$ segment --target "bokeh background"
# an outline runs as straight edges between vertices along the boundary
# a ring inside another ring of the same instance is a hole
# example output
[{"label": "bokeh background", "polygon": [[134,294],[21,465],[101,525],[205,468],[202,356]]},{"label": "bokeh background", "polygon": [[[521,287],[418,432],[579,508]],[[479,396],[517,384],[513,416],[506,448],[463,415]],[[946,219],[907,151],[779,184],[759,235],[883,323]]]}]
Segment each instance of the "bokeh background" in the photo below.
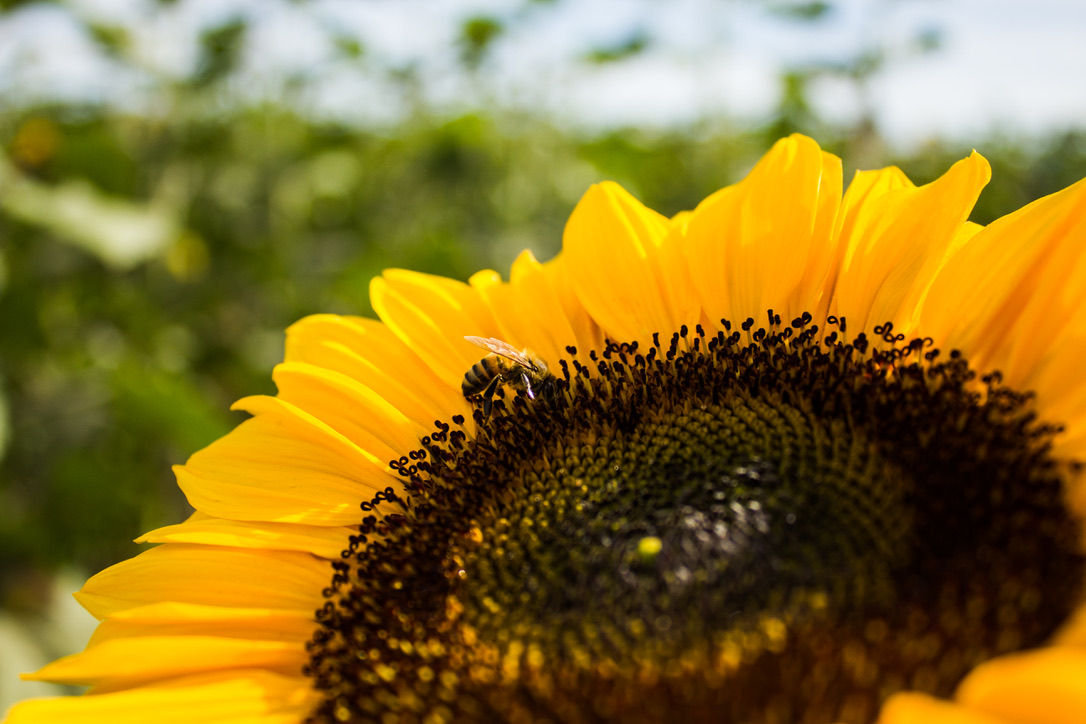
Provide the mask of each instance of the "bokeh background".
[{"label": "bokeh background", "polygon": [[169,469],[241,421],[228,407],[237,397],[274,391],[269,371],[282,357],[284,327],[315,312],[371,314],[367,282],[384,268],[396,265],[465,279],[480,267],[504,270],[523,247],[545,260],[559,250],[564,220],[590,182],[616,179],[649,205],[670,216],[744,174],[776,138],[797,130],[812,135],[853,169],[898,164],[918,183],[928,182],[975,147],[991,160],[995,173],[972,218],[982,224],[1086,176],[1086,5],[1075,0],[1023,3],[995,0],[679,0],[447,0],[71,0],[63,2],[0,1],[0,712],[20,698],[59,690],[17,680],[17,674],[81,648],[94,623],[69,598],[87,575],[138,552],[133,537],[189,513]]}]

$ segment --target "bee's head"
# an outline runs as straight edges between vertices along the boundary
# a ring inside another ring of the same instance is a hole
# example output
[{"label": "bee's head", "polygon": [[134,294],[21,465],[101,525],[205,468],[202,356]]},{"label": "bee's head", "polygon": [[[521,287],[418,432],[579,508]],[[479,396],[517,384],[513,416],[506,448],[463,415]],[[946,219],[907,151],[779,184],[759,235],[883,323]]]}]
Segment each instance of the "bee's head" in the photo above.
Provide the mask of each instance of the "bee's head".
[{"label": "bee's head", "polygon": [[546,400],[554,400],[558,395],[558,381],[556,377],[549,372],[545,363],[540,370],[539,377],[534,386],[537,397]]}]

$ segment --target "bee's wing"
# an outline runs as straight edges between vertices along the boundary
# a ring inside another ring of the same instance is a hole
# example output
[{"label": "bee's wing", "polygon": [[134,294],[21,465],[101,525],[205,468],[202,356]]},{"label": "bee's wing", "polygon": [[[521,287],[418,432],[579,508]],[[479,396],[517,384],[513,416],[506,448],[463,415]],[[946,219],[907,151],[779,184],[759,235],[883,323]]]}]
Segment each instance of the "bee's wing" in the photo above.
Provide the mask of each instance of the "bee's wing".
[{"label": "bee's wing", "polygon": [[465,336],[466,340],[492,353],[512,361],[519,365],[531,369],[535,368],[533,364],[522,352],[511,345],[503,341],[496,338],[485,338],[474,336]]}]

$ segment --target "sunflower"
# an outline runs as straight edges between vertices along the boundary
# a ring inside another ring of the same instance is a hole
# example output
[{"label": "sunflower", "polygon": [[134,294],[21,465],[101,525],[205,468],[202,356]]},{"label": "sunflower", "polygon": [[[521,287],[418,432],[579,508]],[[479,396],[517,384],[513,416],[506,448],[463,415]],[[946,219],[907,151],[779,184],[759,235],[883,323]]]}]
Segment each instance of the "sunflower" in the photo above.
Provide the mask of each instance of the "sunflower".
[{"label": "sunflower", "polygon": [[509,282],[486,270],[464,282],[389,269],[370,286],[378,321],[318,314],[288,329],[285,360],[273,373],[280,393],[236,403],[253,416],[175,471],[196,514],[139,540],[160,545],[91,577],[76,598],[102,622],[85,651],[50,664],[32,678],[91,686],[85,696],[23,702],[10,711],[8,723],[38,722],[685,721],[1007,723],[1080,721],[1086,710],[1086,630],[1082,520],[1086,496],[1076,463],[1086,451],[1086,181],[981,228],[967,219],[991,169],[976,152],[927,185],[916,188],[897,168],[858,173],[843,196],[841,161],[798,134],[778,142],[745,179],[670,220],[646,208],[613,182],[592,186],[570,216],[559,257],[542,264],[526,252],[513,263]]}]

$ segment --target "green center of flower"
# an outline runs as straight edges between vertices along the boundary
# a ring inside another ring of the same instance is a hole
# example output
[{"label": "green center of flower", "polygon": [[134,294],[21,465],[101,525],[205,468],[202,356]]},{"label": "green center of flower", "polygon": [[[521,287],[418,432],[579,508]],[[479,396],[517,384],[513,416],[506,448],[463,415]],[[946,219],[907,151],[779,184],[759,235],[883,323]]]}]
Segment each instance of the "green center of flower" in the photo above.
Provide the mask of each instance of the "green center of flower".
[{"label": "green center of flower", "polygon": [[1033,423],[1025,396],[1003,389],[993,377],[976,387],[967,363],[956,355],[945,361],[919,341],[902,348],[887,324],[879,351],[862,335],[849,345],[821,334],[805,317],[782,329],[770,312],[770,330],[683,334],[646,351],[613,345],[589,365],[565,366],[554,399],[534,399],[506,387],[488,417],[477,409],[475,438],[442,423],[421,449],[395,463],[408,492],[387,491],[363,509],[373,511],[337,569],[312,647],[311,675],[326,698],[313,721],[871,721],[888,694],[906,688],[947,695],[973,666],[994,655],[1042,643],[1068,615],[1084,575],[1076,525],[1062,506],[1058,471],[1045,452],[1053,430]]},{"label": "green center of flower", "polygon": [[[647,660],[670,661],[715,636],[721,646],[745,648],[748,633],[782,625],[777,616],[812,615],[833,600],[856,604],[892,600],[892,566],[906,559],[911,508],[905,497],[908,478],[883,460],[865,438],[850,436],[844,423],[823,424],[790,405],[736,396],[719,404],[648,411],[628,429],[616,428],[601,436],[586,428],[580,437],[547,446],[545,469],[507,469],[501,487],[524,489],[479,523],[479,539],[457,545],[466,584],[456,593],[469,621],[485,639],[502,640],[514,629],[522,639],[546,648],[554,630],[568,633],[563,647],[576,659],[631,670]],[[770,644],[756,636],[755,649]]]}]

